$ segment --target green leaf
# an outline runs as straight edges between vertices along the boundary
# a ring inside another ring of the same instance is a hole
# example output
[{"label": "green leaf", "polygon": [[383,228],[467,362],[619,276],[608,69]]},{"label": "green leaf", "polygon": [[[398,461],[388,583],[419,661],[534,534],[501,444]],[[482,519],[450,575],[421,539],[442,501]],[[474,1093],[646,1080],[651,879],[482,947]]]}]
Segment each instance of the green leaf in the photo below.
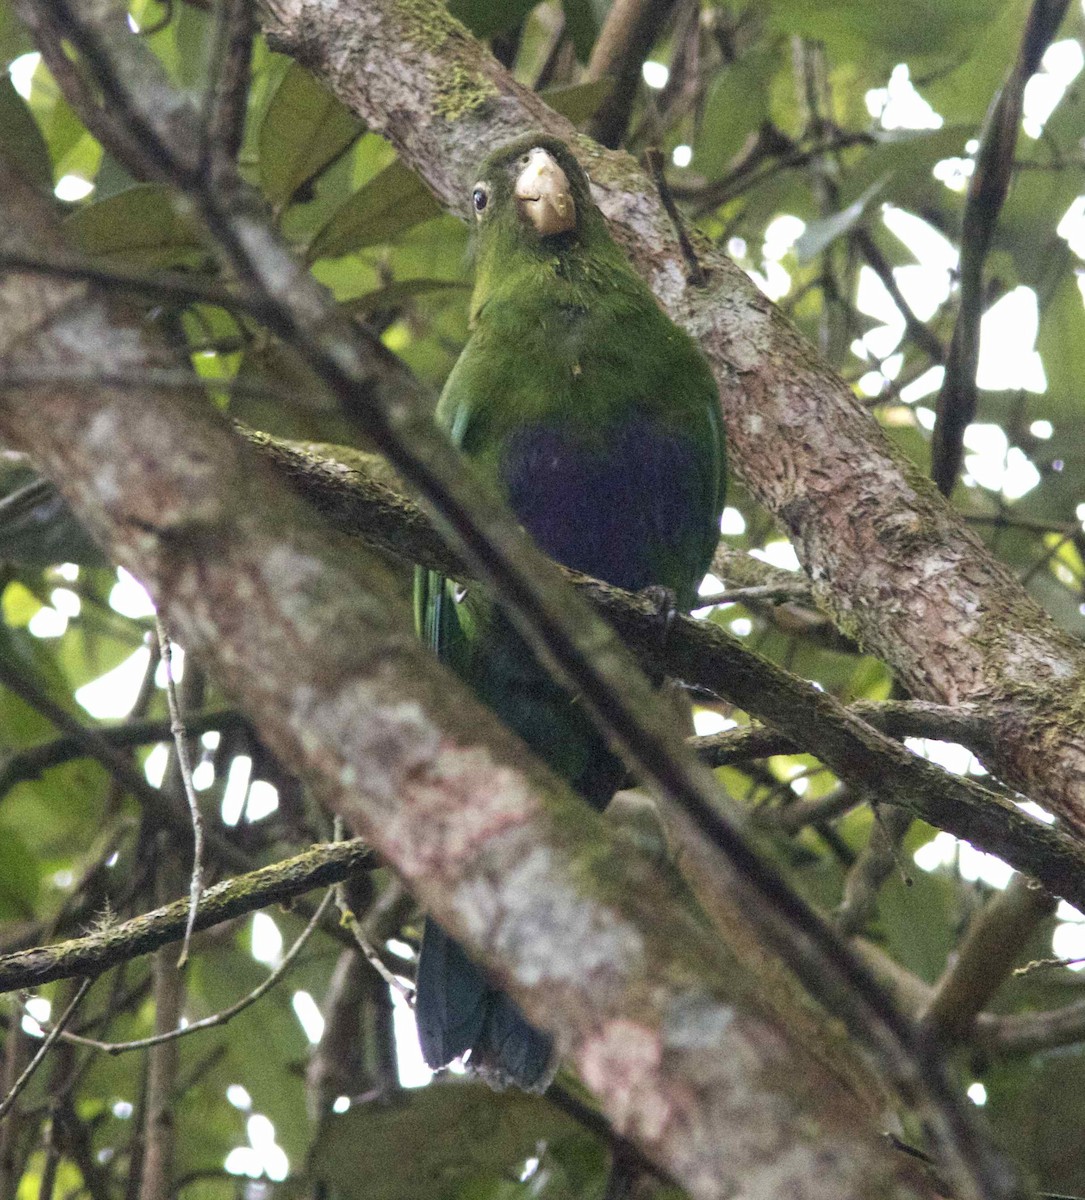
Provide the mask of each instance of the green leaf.
[{"label": "green leaf", "polygon": [[0,70],[6,70],[10,63],[23,54],[34,50],[34,44],[25,27],[14,15],[9,0],[0,0]]},{"label": "green leaf", "polygon": [[301,186],[315,177],[350,146],[362,131],[362,123],[307,70],[293,62],[277,88],[264,116],[259,135],[259,172],[264,191],[273,205],[280,206],[290,201]]},{"label": "green leaf", "polygon": [[609,94],[613,87],[613,80],[605,78],[577,84],[546,89],[541,95],[551,109],[564,116],[573,124],[579,126],[591,118]]},{"label": "green leaf", "polygon": [[795,243],[795,253],[800,264],[808,263],[837,239],[853,228],[862,220],[870,203],[884,188],[887,181],[884,177],[872,184],[848,207],[828,217],[810,224]]},{"label": "green leaf", "polygon": [[537,0],[486,0],[449,0],[448,11],[467,26],[476,37],[488,38],[515,28],[535,6]]},{"label": "green leaf", "polygon": [[602,16],[598,5],[589,0],[563,0],[563,6],[567,32],[572,41],[577,59],[582,63],[587,63],[599,32]]},{"label": "green leaf", "polygon": [[3,73],[0,77],[0,152],[28,182],[42,189],[51,190],[53,179],[51,159],[44,139],[25,101],[16,91],[8,75]]},{"label": "green leaf", "polygon": [[38,861],[18,829],[5,819],[0,825],[0,919],[27,918],[34,916],[34,906],[39,894],[40,880]]},{"label": "green leaf", "polygon": [[397,159],[367,183],[339,209],[317,234],[308,248],[308,260],[348,254],[362,247],[385,243],[393,240],[414,226],[439,214],[442,209],[416,174]]},{"label": "green leaf", "polygon": [[570,1138],[581,1132],[574,1121],[540,1097],[517,1092],[497,1094],[481,1085],[439,1084],[398,1094],[387,1104],[356,1107],[331,1119],[313,1147],[311,1185],[323,1184],[343,1200],[413,1200],[454,1195],[471,1182],[508,1174],[537,1152],[538,1142]]},{"label": "green leaf", "polygon": [[876,55],[886,63],[928,54],[946,55],[955,50],[966,48],[991,20],[991,0],[944,0],[934,5],[927,0],[895,0],[890,4],[878,4],[865,0],[773,0],[769,27],[781,33],[802,35],[823,42],[834,56],[862,58]]},{"label": "green leaf", "polygon": [[710,178],[722,173],[747,140],[770,117],[771,97],[770,81],[780,66],[783,48],[775,41],[768,45],[754,48],[737,61],[722,68],[708,93],[703,118],[693,145],[694,152],[693,163],[698,172]]},{"label": "green leaf", "polygon": [[421,278],[398,281],[363,294],[343,303],[342,308],[354,316],[368,317],[377,312],[392,311],[399,309],[417,296],[442,291],[468,291],[467,285],[457,281]]},{"label": "green leaf", "polygon": [[65,230],[73,246],[89,256],[113,262],[151,268],[192,264],[205,256],[197,224],[176,207],[171,189],[158,185],[145,184],[136,186],[105,199],[79,208],[65,223]]}]

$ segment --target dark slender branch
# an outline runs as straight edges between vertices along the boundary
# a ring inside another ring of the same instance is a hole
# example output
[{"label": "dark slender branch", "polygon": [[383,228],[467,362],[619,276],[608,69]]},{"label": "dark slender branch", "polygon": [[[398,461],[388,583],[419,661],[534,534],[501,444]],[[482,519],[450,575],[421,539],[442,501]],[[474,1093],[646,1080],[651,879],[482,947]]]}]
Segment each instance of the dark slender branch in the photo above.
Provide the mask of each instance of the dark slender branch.
[{"label": "dark slender branch", "polygon": [[687,230],[684,219],[678,209],[664,172],[662,155],[658,149],[652,148],[644,153],[644,164],[656,187],[661,202],[671,221],[682,254],[688,268],[688,281],[691,286],[704,287],[707,283],[707,275],[697,255]]},{"label": "dark slender branch", "polygon": [[[84,740],[70,735],[64,735],[49,741],[12,753],[0,767],[0,799],[17,783],[36,778],[46,770],[72,760],[89,756],[89,750]],[[96,727],[94,731],[100,741],[116,750],[170,740],[171,732],[168,720],[145,720],[124,723],[117,725]],[[191,736],[246,725],[245,717],[233,710],[222,710],[186,716],[186,729]]]},{"label": "dark slender branch", "polygon": [[[168,795],[152,787],[124,754],[99,735],[96,729],[83,725],[81,721],[50,698],[42,687],[26,675],[27,667],[16,668],[0,656],[0,683],[16,694],[81,747],[86,756],[99,762],[125,790],[131,793],[157,819],[178,831],[190,832],[188,818],[172,802]],[[208,836],[208,843],[220,859],[227,864],[243,867],[249,865],[247,856],[220,834],[211,831]]]},{"label": "dark slender branch", "polygon": [[[106,969],[183,938],[190,904],[187,897],[123,923],[102,928],[84,937],[0,957],[0,992],[36,987],[57,979],[97,975]],[[355,840],[316,846],[292,858],[215,885],[204,892],[195,925],[197,932],[320,887],[339,882],[355,871],[373,868],[377,861],[363,841]]]},{"label": "dark slender branch", "polygon": [[977,409],[976,371],[979,353],[979,333],[984,301],[983,282],[985,261],[1013,175],[1015,149],[1020,127],[1025,86],[1038,67],[1067,10],[1070,0],[1034,0],[1025,28],[1017,60],[996,97],[986,119],[966,199],[962,225],[959,310],[936,408],[937,415],[932,440],[932,478],[945,496],[954,488],[963,456],[963,436]]},{"label": "dark slender branch", "polygon": [[263,314],[263,307],[258,297],[218,283],[194,273],[160,271],[152,274],[105,266],[79,256],[57,256],[47,257],[21,252],[5,247],[0,254],[0,266],[7,270],[29,272],[54,278],[82,280],[119,291],[160,301],[166,299],[187,303],[203,303],[229,310],[241,310],[259,320]]},{"label": "dark slender branch", "polygon": [[846,874],[842,899],[836,914],[836,927],[847,936],[852,936],[864,929],[875,911],[878,893],[893,871],[901,867],[900,846],[914,818],[914,814],[897,806],[873,805],[874,819],[866,844]]},{"label": "dark slender branch", "polygon": [[212,79],[204,101],[202,160],[209,170],[214,171],[219,161],[233,163],[239,154],[243,138],[250,82],[251,51],[256,29],[254,0],[220,0],[216,6],[215,43],[212,58]]},{"label": "dark slender branch", "polygon": [[4,1118],[30,1079],[63,1031],[94,980],[84,979],[74,997],[57,1022],[50,1029],[38,1050],[0,1104],[0,1121]]},{"label": "dark slender branch", "polygon": [[852,239],[871,268],[882,282],[904,320],[907,335],[934,363],[941,364],[946,360],[945,348],[929,327],[917,317],[901,291],[894,275],[892,266],[869,231],[860,225],[852,232]]}]

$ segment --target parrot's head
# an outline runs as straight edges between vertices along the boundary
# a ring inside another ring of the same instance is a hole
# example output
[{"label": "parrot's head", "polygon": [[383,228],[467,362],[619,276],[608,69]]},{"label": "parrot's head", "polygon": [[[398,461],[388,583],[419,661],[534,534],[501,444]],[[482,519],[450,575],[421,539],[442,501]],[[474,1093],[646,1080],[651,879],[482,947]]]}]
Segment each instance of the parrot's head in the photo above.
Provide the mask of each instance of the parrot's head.
[{"label": "parrot's head", "polygon": [[591,198],[588,179],[570,149],[557,138],[534,133],[506,145],[485,158],[470,189],[470,202],[477,226],[476,252],[478,261],[480,290],[484,293],[519,263],[547,260],[577,252],[583,246],[609,240],[602,217]]}]

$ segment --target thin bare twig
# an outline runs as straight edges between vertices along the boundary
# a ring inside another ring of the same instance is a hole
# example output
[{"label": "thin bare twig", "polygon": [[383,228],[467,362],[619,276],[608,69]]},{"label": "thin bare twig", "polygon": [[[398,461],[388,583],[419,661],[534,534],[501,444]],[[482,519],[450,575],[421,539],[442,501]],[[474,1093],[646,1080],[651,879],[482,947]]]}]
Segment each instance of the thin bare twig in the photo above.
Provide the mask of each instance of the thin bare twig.
[{"label": "thin bare twig", "polygon": [[654,182],[661,202],[671,221],[684,259],[688,269],[688,282],[695,287],[704,287],[707,283],[707,275],[699,259],[688,233],[685,222],[678,208],[664,173],[663,158],[658,148],[653,147],[645,151],[643,158],[644,165]]},{"label": "thin bare twig", "polygon": [[120,1043],[112,1043],[68,1033],[61,1034],[65,1040],[113,1055],[117,1055],[131,1051],[147,1049],[176,1041],[193,1033],[223,1025],[260,999],[284,977],[324,917],[333,899],[334,889],[328,889],[306,926],[275,969],[252,991],[227,1008],[200,1020],[146,1038]]},{"label": "thin bare twig", "polygon": [[191,818],[193,837],[193,861],[190,879],[189,900],[189,913],[181,950],[176,967],[181,970],[187,962],[191,938],[204,885],[204,825],[195,788],[189,746],[190,735],[183,719],[172,669],[172,643],[161,617],[156,615],[156,625],[161,659],[164,669],[167,701],[170,718],[170,730],[173,737],[179,771]]},{"label": "thin bare twig", "polygon": [[71,1018],[93,983],[92,979],[88,978],[83,980],[72,1000],[57,1022],[51,1026],[37,1052],[27,1065],[8,1093],[0,1104],[0,1119],[7,1115],[14,1103],[44,1059],[55,1042],[62,1035],[64,1028]]}]

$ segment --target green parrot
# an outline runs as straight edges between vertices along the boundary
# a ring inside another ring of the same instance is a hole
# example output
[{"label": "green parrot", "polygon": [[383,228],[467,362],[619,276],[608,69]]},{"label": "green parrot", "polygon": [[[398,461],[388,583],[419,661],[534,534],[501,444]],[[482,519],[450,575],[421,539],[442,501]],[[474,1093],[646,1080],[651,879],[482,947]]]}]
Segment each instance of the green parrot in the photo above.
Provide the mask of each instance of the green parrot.
[{"label": "green parrot", "polygon": [[[610,237],[583,170],[562,141],[536,134],[504,146],[485,160],[470,194],[477,225],[475,285],[470,310],[471,335],[447,381],[437,409],[438,421],[544,552],[562,564],[627,589],[666,588],[686,610],[692,606],[718,540],[726,483],[725,446],[716,384],[694,341],[668,318]],[[623,782],[624,770],[574,694],[554,682],[503,613],[477,586],[463,587],[433,572],[417,572],[416,614],[420,634],[482,700],[593,807],[603,809]],[[416,1013],[424,1059],[436,1069],[471,1050],[470,1065],[493,1082],[540,1088],[547,1081],[553,1045],[431,919],[425,929],[418,971]]]}]

